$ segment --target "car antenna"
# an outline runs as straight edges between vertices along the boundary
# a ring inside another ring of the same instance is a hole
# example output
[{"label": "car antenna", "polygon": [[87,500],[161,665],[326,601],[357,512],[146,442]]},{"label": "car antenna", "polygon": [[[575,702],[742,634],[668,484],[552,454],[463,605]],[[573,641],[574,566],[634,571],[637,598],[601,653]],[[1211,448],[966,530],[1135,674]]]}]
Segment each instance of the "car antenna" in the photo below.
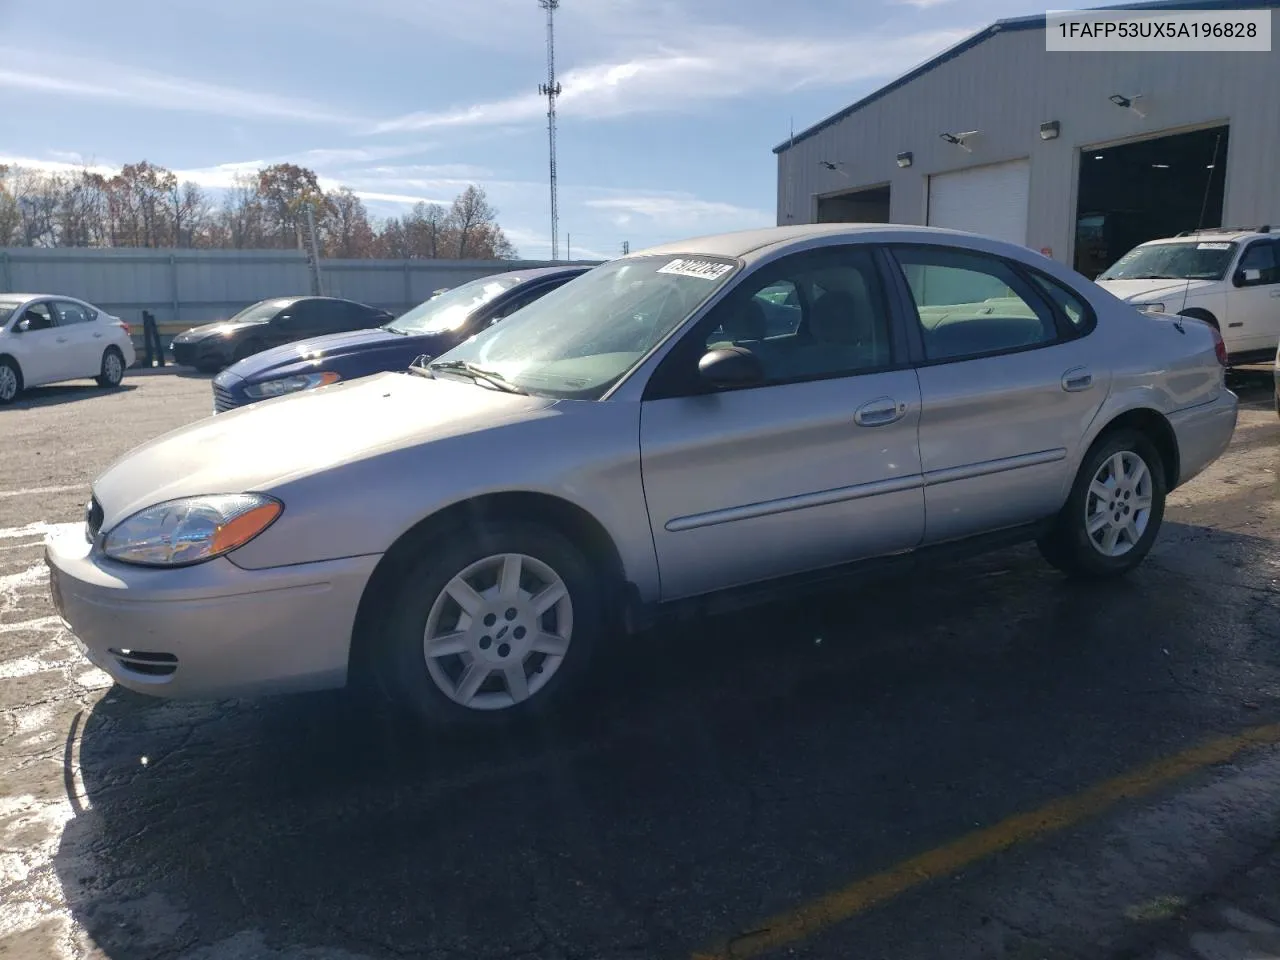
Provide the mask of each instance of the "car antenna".
[{"label": "car antenna", "polygon": [[[1217,162],[1222,134],[1216,134],[1212,158],[1209,166],[1200,214],[1197,222],[1196,233],[1203,229],[1213,180],[1217,167]],[[1191,279],[1189,275],[1185,281],[1183,302],[1185,307],[1190,287]],[[1182,325],[1179,321],[1179,329],[1182,329]]]}]

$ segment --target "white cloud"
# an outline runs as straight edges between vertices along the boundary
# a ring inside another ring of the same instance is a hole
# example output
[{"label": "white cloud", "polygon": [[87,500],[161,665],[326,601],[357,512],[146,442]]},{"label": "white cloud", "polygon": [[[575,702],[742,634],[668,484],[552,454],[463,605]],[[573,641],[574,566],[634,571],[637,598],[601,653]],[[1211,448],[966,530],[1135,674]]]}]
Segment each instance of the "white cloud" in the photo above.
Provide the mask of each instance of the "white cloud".
[{"label": "white cloud", "polygon": [[954,0],[894,0],[894,2],[914,7],[923,10],[931,8],[952,2]]},{"label": "white cloud", "polygon": [[[970,35],[967,29],[937,30],[897,37],[866,34],[841,38],[760,37],[734,29],[710,28],[696,44],[683,47],[669,46],[629,59],[574,68],[564,74],[559,108],[566,117],[602,118],[644,112],[680,112],[708,102],[760,93],[788,92],[807,86],[836,86],[899,73]],[[541,121],[546,112],[546,100],[533,93],[442,111],[413,113],[376,124],[372,132],[381,133],[465,126],[483,126]]]},{"label": "white cloud", "polygon": [[616,212],[614,222],[621,226],[630,223],[634,216],[646,217],[672,230],[700,229],[712,223],[715,229],[724,230],[740,227],[766,226],[772,224],[773,214],[762,210],[755,210],[726,203],[702,200],[686,195],[635,195],[589,199],[584,203],[587,207],[599,210]]},{"label": "white cloud", "polygon": [[32,91],[77,99],[102,100],[163,110],[220,115],[245,119],[267,119],[317,124],[352,125],[362,122],[358,118],[332,111],[323,106],[307,101],[136,69],[114,63],[51,55],[41,48],[38,58],[29,50],[0,47],[0,63],[7,64],[0,72],[0,88]]}]

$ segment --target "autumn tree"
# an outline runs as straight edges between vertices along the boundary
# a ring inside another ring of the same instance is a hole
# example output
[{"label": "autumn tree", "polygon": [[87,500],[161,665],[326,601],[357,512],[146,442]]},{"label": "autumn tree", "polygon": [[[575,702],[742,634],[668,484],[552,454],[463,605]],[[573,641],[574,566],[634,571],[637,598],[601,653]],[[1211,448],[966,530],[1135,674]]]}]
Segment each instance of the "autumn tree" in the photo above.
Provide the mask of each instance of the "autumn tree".
[{"label": "autumn tree", "polygon": [[330,257],[350,259],[372,257],[375,253],[376,235],[362,200],[349,188],[343,187],[327,194],[325,215],[320,225],[324,254]]},{"label": "autumn tree", "polygon": [[267,234],[277,242],[273,245],[286,248],[298,245],[298,229],[306,204],[312,204],[315,208],[316,221],[321,222],[328,211],[328,201],[319,184],[317,174],[309,169],[288,163],[280,163],[263,168],[257,175],[257,191],[263,210]]}]

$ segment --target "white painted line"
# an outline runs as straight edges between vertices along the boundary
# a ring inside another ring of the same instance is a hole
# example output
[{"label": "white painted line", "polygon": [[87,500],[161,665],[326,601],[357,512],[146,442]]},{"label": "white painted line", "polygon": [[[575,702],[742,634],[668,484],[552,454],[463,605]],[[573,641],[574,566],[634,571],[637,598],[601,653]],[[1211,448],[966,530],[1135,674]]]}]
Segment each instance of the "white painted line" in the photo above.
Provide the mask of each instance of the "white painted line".
[{"label": "white painted line", "polygon": [[72,529],[81,527],[82,523],[50,523],[38,521],[20,527],[0,528],[0,539],[10,539],[26,537],[41,537],[46,538]]},{"label": "white painted line", "polygon": [[61,493],[77,491],[87,491],[87,484],[73,484],[19,489],[15,490],[0,491],[0,499],[22,496]]},{"label": "white painted line", "polygon": [[19,587],[37,584],[47,577],[47,569],[43,563],[30,567],[18,573],[0,576],[0,594],[16,591]]}]

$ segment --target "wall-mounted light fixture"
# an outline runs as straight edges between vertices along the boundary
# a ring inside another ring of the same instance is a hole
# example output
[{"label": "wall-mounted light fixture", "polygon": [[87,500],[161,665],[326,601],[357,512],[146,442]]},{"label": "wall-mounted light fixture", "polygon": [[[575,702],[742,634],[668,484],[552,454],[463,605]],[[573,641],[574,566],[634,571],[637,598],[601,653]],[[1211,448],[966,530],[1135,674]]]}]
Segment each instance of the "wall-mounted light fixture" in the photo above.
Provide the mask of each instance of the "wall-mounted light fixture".
[{"label": "wall-mounted light fixture", "polygon": [[1127,96],[1119,94],[1111,94],[1109,100],[1114,104],[1119,107],[1130,110],[1136,114],[1141,118],[1145,118],[1146,114],[1136,105],[1136,101],[1142,99],[1142,95],[1138,94]]},{"label": "wall-mounted light fixture", "polygon": [[903,168],[911,167],[913,160],[913,155],[910,151],[897,154],[896,159],[898,167]]},{"label": "wall-mounted light fixture", "polygon": [[949,143],[958,146],[967,152],[972,152],[971,148],[967,145],[966,140],[976,135],[978,131],[969,131],[961,133],[944,133],[940,134],[940,138]]},{"label": "wall-mounted light fixture", "polygon": [[1039,135],[1042,140],[1050,140],[1058,138],[1060,134],[1060,122],[1056,120],[1052,120],[1041,124],[1039,128]]}]

